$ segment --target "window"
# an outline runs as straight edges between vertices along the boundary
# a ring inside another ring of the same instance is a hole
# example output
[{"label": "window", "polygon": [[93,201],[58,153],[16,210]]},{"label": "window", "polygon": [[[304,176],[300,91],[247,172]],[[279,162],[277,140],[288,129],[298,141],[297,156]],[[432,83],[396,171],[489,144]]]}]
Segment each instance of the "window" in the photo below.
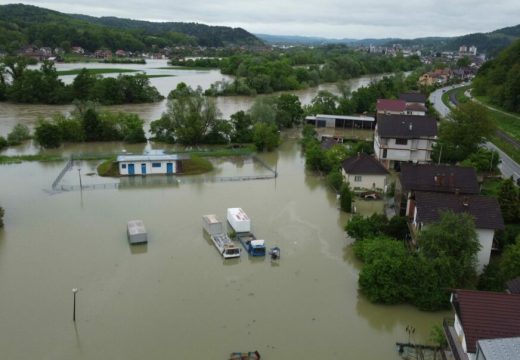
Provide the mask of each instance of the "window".
[{"label": "window", "polygon": [[126,169],[127,168],[127,164],[122,164],[121,167],[122,169]]},{"label": "window", "polygon": [[409,140],[406,139],[396,139],[395,141],[397,145],[407,145],[407,141]]},{"label": "window", "polygon": [[161,163],[155,162],[156,163],[152,163],[152,167],[155,168],[159,168],[161,167]]},{"label": "window", "polygon": [[362,180],[362,176],[358,176],[360,175],[356,176],[355,175],[354,180],[356,182],[361,182]]},{"label": "window", "polygon": [[383,149],[382,159],[383,158],[387,158],[387,149]]}]

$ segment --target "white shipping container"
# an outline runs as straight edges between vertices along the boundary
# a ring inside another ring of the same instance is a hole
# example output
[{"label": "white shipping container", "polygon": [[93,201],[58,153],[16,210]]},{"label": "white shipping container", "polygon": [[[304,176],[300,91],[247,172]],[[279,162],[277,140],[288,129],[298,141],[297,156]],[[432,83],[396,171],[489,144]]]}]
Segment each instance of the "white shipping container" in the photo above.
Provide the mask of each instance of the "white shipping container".
[{"label": "white shipping container", "polygon": [[127,233],[130,244],[134,244],[145,243],[147,242],[147,234],[146,229],[142,220],[132,220],[127,222]]},{"label": "white shipping container", "polygon": [[224,233],[223,224],[219,221],[218,220],[214,214],[209,214],[211,215],[204,215],[202,218],[203,222],[203,226],[206,232],[210,235],[217,235],[222,234]]},{"label": "white shipping container", "polygon": [[239,233],[244,232],[251,232],[251,223],[250,219],[246,213],[240,208],[227,208],[227,219],[229,223],[235,232]]}]

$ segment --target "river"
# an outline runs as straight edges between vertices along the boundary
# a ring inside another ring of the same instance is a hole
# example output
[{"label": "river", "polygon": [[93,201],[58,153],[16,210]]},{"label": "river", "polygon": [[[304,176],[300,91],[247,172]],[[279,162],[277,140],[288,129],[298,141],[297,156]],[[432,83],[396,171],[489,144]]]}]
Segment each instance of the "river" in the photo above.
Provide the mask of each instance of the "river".
[{"label": "river", "polygon": [[[173,75],[169,77],[158,77],[150,79],[152,85],[156,87],[162,95],[167,96],[181,81],[195,88],[200,85],[205,90],[214,82],[222,80],[230,81],[232,77],[221,74],[219,70],[198,70],[164,69],[167,65],[166,60],[148,60],[147,64],[143,65],[129,64],[110,64],[90,63],[56,64],[57,70],[68,70],[85,68],[119,68],[139,70],[151,75]],[[57,106],[53,105],[38,105],[16,104],[1,102],[0,107],[0,135],[6,135],[17,122],[24,123],[30,127],[34,126],[39,117],[48,117],[55,113],[69,113],[74,107],[70,105]],[[148,104],[130,104],[105,107],[113,111],[126,111],[139,114],[147,124],[159,118],[166,108],[166,99],[160,102]],[[216,98],[216,102],[223,118],[228,118],[232,114],[241,110],[248,111],[256,97],[240,96],[233,96]],[[309,104],[319,91],[326,90],[338,94],[337,84],[323,84],[319,86],[291,92],[298,95],[302,104]],[[380,79],[383,75],[371,75],[345,81],[352,91],[368,84],[374,80]],[[64,82],[69,83],[73,80],[73,76],[61,76]],[[104,76],[117,76],[117,74],[107,74]]]},{"label": "river", "polygon": [[[410,306],[384,306],[371,304],[358,291],[357,280],[361,264],[355,258],[343,228],[350,216],[339,211],[336,196],[324,184],[323,180],[305,170],[305,163],[294,133],[285,133],[281,149],[259,156],[269,165],[277,168],[280,175],[276,180],[210,183],[187,183],[129,187],[114,189],[52,193],[48,191],[53,180],[64,166],[62,162],[43,163],[31,162],[0,167],[0,205],[6,209],[5,229],[0,230],[0,346],[2,359],[207,359],[224,359],[232,351],[258,350],[267,359],[399,359],[394,342],[409,340],[406,328],[409,324],[417,329],[411,339],[420,343],[428,342],[431,327],[441,322],[446,313],[424,313]],[[278,245],[282,250],[281,262],[272,265],[268,259],[223,260],[202,231],[201,216],[212,212],[224,220],[227,207],[242,206],[252,219],[254,232],[270,246]],[[142,151],[158,145],[129,145],[120,143],[68,144],[54,153]],[[130,247],[126,239],[126,221],[137,218],[145,221],[149,234],[148,246]],[[225,175],[257,173],[259,168],[248,162],[219,159],[216,174]],[[382,210],[382,202],[356,202],[357,209],[364,214]],[[89,173],[94,171],[98,162],[82,162],[83,182],[96,181]],[[78,288],[76,322],[72,322],[73,288]],[[75,165],[66,175],[66,182],[74,183],[79,173]],[[27,143],[16,151],[29,152],[35,147]],[[46,107],[37,106],[31,113],[44,112]]]}]

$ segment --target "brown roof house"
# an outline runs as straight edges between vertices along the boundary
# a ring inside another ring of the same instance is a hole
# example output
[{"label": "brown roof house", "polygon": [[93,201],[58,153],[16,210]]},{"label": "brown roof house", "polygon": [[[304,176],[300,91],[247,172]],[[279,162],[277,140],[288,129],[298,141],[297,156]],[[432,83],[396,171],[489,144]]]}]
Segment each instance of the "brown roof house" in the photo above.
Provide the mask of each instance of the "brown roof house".
[{"label": "brown roof house", "polygon": [[[482,351],[483,340],[502,339],[520,337],[520,295],[494,292],[467,290],[455,290],[451,296],[451,301],[454,312],[454,321],[444,321],[444,331],[454,358],[463,360],[474,359],[488,359],[483,357],[478,358],[476,354],[479,344]],[[516,352],[516,357],[510,359],[520,359],[520,352]],[[510,358],[499,357],[500,360],[505,360]]]},{"label": "brown roof house", "polygon": [[437,122],[435,118],[427,116],[399,115],[378,115],[377,123],[375,128],[374,137],[374,150],[376,158],[382,162],[386,168],[395,167],[399,166],[402,162],[427,163],[431,161],[431,157],[432,147],[437,138]]},{"label": "brown roof house", "polygon": [[467,213],[473,217],[479,242],[481,247],[477,255],[477,270],[480,274],[489,262],[495,231],[504,229],[504,224],[499,203],[495,198],[477,195],[465,195],[449,193],[416,191],[410,202],[409,215],[412,227],[415,234],[430,223],[438,221],[443,211],[451,211],[455,213]]},{"label": "brown roof house", "polygon": [[401,166],[401,171],[396,183],[395,194],[395,201],[398,212],[402,215],[410,215],[410,201],[415,191],[467,194],[479,194],[480,190],[475,169],[472,167],[465,167],[450,165],[424,164],[417,164],[403,163]]},{"label": "brown roof house", "polygon": [[388,172],[386,169],[378,160],[371,156],[360,152],[359,154],[351,157],[343,161],[342,166],[342,174],[345,181],[349,183],[354,190],[373,190],[381,192],[386,192]]}]

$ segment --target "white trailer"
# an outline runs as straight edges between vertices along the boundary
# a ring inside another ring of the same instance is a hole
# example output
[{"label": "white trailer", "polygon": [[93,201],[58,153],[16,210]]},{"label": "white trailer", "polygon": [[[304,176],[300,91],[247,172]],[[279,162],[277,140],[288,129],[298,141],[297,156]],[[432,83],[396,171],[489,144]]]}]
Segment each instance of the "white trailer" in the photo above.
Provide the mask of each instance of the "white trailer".
[{"label": "white trailer", "polygon": [[127,222],[127,229],[128,241],[132,244],[147,243],[147,233],[144,224],[142,220],[132,220]]},{"label": "white trailer", "polygon": [[227,208],[227,220],[233,229],[236,233],[251,232],[251,221],[247,214],[240,208]]},{"label": "white trailer", "polygon": [[212,214],[208,215],[205,215],[202,217],[204,230],[210,235],[216,235],[223,234],[224,232],[224,228],[222,222],[218,221],[216,215]]}]

